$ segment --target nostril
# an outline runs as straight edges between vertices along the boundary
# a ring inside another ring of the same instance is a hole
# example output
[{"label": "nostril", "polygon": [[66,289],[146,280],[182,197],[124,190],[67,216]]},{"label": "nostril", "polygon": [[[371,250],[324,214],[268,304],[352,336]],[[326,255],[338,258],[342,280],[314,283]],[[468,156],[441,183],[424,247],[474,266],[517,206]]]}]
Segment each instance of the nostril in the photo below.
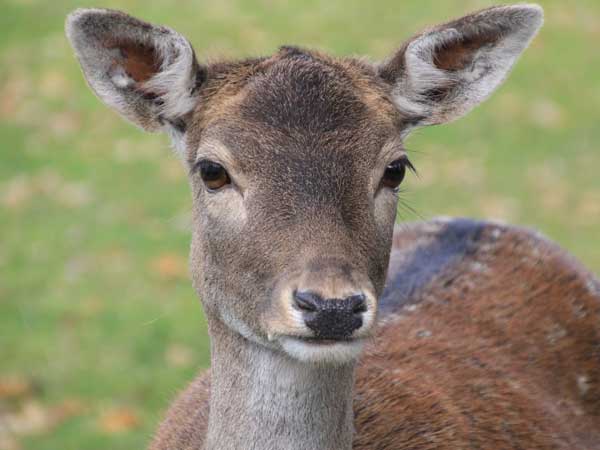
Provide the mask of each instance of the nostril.
[{"label": "nostril", "polygon": [[366,298],[364,294],[359,294],[346,298],[351,308],[353,313],[356,314],[363,313],[367,311],[367,305]]},{"label": "nostril", "polygon": [[294,305],[299,309],[306,312],[314,312],[319,309],[319,305],[322,301],[321,297],[317,294],[307,291],[295,291],[293,295],[294,297]]},{"label": "nostril", "polygon": [[302,313],[302,317],[306,326],[314,332],[314,337],[320,339],[333,339],[337,340],[350,338],[355,330],[359,329],[363,324],[363,315],[368,309],[366,296],[361,293],[342,298],[330,298],[326,299],[313,291],[293,291],[293,307]]}]

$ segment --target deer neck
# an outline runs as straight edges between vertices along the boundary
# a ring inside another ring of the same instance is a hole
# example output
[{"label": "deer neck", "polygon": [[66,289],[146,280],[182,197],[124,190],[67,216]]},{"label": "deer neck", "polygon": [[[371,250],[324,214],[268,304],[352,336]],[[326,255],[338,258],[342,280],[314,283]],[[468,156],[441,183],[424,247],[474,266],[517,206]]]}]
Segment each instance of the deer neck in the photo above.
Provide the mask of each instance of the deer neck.
[{"label": "deer neck", "polygon": [[245,450],[249,449],[266,450],[312,450],[316,449],[333,450],[350,450],[353,430],[352,396],[354,375],[354,364],[331,366],[320,366],[298,362],[279,352],[269,349],[244,338],[221,325],[216,333],[214,323],[211,327],[211,392],[209,422],[205,450]]}]

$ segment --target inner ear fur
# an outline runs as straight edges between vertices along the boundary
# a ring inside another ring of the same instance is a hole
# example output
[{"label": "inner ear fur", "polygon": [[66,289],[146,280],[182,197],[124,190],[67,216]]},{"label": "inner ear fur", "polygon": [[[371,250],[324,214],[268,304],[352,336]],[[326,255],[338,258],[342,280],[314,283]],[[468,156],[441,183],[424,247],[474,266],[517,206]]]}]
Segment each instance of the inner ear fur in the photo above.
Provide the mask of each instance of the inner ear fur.
[{"label": "inner ear fur", "polygon": [[122,67],[125,75],[129,76],[139,89],[143,89],[144,84],[160,71],[162,62],[159,55],[157,54],[156,49],[149,45],[142,43],[138,43],[125,40],[108,41],[106,45],[107,49],[114,49],[119,51],[113,62],[113,67],[118,66]]},{"label": "inner ear fur", "polygon": [[463,35],[454,40],[443,43],[433,51],[433,62],[438,69],[449,71],[455,71],[464,70],[472,63],[477,50],[488,45],[494,45],[500,38],[497,33],[480,33],[473,35]]},{"label": "inner ear fur", "polygon": [[78,58],[87,81],[91,88],[106,104],[115,109],[127,119],[146,130],[151,131],[174,127],[180,130],[185,127],[185,117],[194,109],[197,99],[196,92],[205,77],[206,69],[198,63],[191,45],[184,37],[169,28],[150,24],[118,11],[103,9],[78,9],[67,17],[66,32]]}]

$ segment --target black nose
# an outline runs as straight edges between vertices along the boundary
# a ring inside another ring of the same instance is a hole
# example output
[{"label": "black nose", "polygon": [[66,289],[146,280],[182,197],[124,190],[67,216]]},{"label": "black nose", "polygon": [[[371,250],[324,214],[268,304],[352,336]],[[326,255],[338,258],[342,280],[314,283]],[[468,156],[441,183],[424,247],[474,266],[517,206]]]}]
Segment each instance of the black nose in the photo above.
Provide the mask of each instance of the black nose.
[{"label": "black nose", "polygon": [[333,339],[337,340],[349,338],[354,331],[362,326],[363,322],[362,315],[367,309],[366,298],[364,294],[353,295],[346,298],[340,299],[335,298],[329,299],[324,299],[319,295],[313,292],[307,291],[296,291],[294,294],[294,305],[298,310],[302,311],[305,324],[315,333],[315,337],[322,339]]}]

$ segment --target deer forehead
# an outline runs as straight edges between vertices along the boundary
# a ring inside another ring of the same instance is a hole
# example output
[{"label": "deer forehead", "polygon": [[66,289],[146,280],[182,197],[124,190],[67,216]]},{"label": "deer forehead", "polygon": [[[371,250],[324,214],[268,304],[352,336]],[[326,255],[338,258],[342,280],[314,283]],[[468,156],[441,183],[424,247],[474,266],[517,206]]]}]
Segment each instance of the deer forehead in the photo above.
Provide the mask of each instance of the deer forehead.
[{"label": "deer forehead", "polygon": [[209,68],[209,82],[201,94],[190,131],[190,159],[194,161],[213,152],[215,146],[227,161],[234,160],[251,171],[257,163],[261,168],[266,162],[274,169],[279,163],[292,168],[295,163],[321,160],[321,164],[345,162],[346,170],[351,163],[370,164],[389,140],[398,140],[398,122],[402,119],[371,67],[351,59],[335,59],[314,52],[285,48],[272,57],[226,65],[218,65]]}]

